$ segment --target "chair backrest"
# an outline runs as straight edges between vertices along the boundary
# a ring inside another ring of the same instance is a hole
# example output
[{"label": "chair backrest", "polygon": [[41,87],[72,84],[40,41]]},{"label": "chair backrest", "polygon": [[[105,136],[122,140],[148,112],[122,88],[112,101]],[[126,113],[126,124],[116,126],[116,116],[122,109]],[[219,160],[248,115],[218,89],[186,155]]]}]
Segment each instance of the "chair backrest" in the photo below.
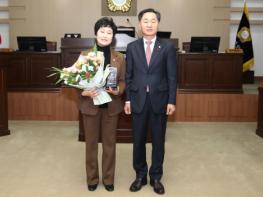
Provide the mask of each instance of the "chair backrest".
[{"label": "chair backrest", "polygon": [[190,42],[183,42],[182,45],[182,50],[187,51],[185,52],[190,52]]},{"label": "chair backrest", "polygon": [[47,41],[47,51],[57,51],[57,42],[51,41]]}]

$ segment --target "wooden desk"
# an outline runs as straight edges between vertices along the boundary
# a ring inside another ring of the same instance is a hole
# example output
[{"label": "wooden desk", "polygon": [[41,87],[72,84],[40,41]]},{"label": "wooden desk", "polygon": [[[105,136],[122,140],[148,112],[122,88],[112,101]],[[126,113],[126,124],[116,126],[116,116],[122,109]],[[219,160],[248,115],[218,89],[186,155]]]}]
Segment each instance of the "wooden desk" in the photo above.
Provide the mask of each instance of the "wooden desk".
[{"label": "wooden desk", "polygon": [[2,62],[0,62],[0,136],[9,135],[10,133],[9,129],[8,128],[8,111],[7,97],[6,80],[6,66],[5,68],[3,64],[2,66]]},{"label": "wooden desk", "polygon": [[258,89],[259,93],[258,98],[258,112],[257,125],[256,134],[262,137],[263,137],[263,87],[261,84]]},{"label": "wooden desk", "polygon": [[228,53],[178,53],[178,87],[180,91],[193,92],[234,92],[238,93],[242,92],[242,54]]},{"label": "wooden desk", "polygon": [[59,52],[0,52],[0,59],[5,66],[6,64],[7,70],[7,85],[9,91],[40,91],[55,90],[55,88],[59,88],[61,84],[55,85],[57,78],[55,77],[47,78],[48,75],[51,74],[50,67],[60,67],[61,63],[60,62],[61,56]]}]

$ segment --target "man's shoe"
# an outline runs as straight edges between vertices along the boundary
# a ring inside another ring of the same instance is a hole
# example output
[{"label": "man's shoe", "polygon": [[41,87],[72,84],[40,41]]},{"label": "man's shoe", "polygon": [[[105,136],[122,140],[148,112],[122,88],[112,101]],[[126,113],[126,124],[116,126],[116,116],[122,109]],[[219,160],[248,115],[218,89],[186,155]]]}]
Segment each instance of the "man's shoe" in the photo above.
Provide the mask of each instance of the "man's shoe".
[{"label": "man's shoe", "polygon": [[164,186],[163,185],[159,180],[155,180],[151,179],[150,182],[150,184],[153,188],[155,193],[160,194],[164,194],[165,192]]},{"label": "man's shoe", "polygon": [[108,185],[104,185],[105,189],[110,192],[113,191],[114,191],[114,185],[112,184]]},{"label": "man's shoe", "polygon": [[143,178],[136,178],[134,182],[132,183],[130,187],[130,191],[133,192],[139,191],[142,187],[143,186],[147,184],[147,178],[145,177]]},{"label": "man's shoe", "polygon": [[91,184],[88,185],[88,190],[91,191],[95,191],[97,188],[98,184],[89,185]]}]

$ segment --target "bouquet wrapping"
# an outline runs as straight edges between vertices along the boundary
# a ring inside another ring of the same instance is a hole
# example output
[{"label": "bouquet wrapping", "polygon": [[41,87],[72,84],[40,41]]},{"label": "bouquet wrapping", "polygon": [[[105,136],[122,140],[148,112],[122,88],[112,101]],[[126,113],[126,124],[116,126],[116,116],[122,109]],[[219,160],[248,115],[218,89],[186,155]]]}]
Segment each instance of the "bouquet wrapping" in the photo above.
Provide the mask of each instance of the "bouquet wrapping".
[{"label": "bouquet wrapping", "polygon": [[72,66],[65,68],[61,69],[53,67],[54,74],[53,72],[50,76],[59,75],[59,79],[56,83],[62,82],[67,85],[76,88],[85,90],[89,90],[96,89],[97,93],[97,97],[93,97],[93,101],[94,105],[101,105],[112,101],[110,95],[106,92],[104,88],[107,78],[110,73],[109,65],[108,64],[104,70],[104,59],[103,52],[97,51],[96,44],[92,51],[85,55],[80,55],[78,59]]}]

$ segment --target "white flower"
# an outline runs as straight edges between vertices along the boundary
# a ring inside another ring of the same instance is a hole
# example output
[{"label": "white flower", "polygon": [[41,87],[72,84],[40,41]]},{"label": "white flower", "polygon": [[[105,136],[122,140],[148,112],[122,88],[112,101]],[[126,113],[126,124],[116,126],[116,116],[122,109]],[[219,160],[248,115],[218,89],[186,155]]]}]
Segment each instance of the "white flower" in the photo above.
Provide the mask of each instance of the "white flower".
[{"label": "white flower", "polygon": [[70,69],[66,68],[61,69],[64,71],[62,72],[69,72],[69,70]]},{"label": "white flower", "polygon": [[94,71],[94,67],[92,66],[88,66],[88,71]]},{"label": "white flower", "polygon": [[70,71],[73,73],[77,73],[78,71],[78,70],[75,66],[71,66],[73,67],[70,67]]},{"label": "white flower", "polygon": [[87,62],[88,57],[83,55],[80,55],[78,61],[78,62],[82,64],[86,62]]},{"label": "white flower", "polygon": [[87,56],[89,57],[87,58],[95,58],[96,57],[96,53],[94,52],[89,52]]},{"label": "white flower", "polygon": [[87,64],[83,64],[81,70],[82,71],[87,72],[87,67],[88,65]]}]

